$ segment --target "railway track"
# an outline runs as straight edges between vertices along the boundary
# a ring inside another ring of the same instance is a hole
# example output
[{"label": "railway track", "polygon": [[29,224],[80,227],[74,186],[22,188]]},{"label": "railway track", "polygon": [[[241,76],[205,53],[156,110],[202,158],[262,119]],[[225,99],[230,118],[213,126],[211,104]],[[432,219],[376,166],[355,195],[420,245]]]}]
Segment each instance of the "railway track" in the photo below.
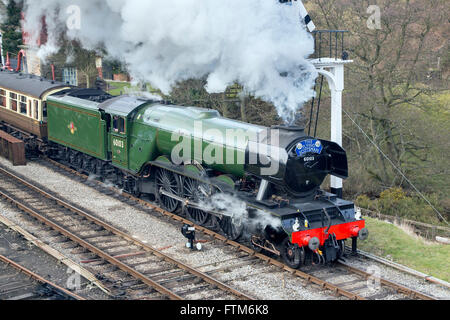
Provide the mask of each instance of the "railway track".
[{"label": "railway track", "polygon": [[85,299],[47,280],[4,256],[0,255],[0,300],[85,300]]},{"label": "railway track", "polygon": [[206,297],[217,299],[251,299],[253,298],[220,282],[208,275],[178,261],[163,253],[129,236],[123,232],[99,220],[91,215],[42,189],[6,169],[1,166],[0,171],[0,179],[2,183],[0,190],[0,196],[30,216],[58,233],[61,243],[76,243],[78,247],[73,249],[92,259],[95,265],[89,267],[103,270],[96,272],[102,275],[103,281],[110,283],[111,291],[115,292],[117,296],[124,296],[136,299],[172,299],[176,300],[191,299],[196,293],[200,292]]},{"label": "railway track", "polygon": [[[296,270],[290,268],[277,259],[255,251],[248,244],[232,241],[223,235],[207,228],[193,224],[192,222],[180,216],[168,212],[151,202],[133,196],[129,194],[120,192],[114,187],[106,186],[103,182],[96,180],[91,180],[88,176],[51,159],[45,158],[42,164],[50,167],[71,178],[77,177],[100,191],[116,194],[116,198],[128,204],[135,204],[148,209],[168,218],[173,221],[194,226],[196,230],[208,237],[211,242],[221,243],[224,246],[228,246],[241,253],[244,258],[250,257],[250,261],[254,264],[258,261],[263,264],[270,265],[293,276],[298,277],[304,281],[304,285],[315,285],[323,289],[332,291],[337,296],[341,296],[353,300],[364,300],[389,298],[392,299],[412,299],[435,300],[435,298],[391,281],[377,277],[363,270],[351,266],[341,261],[338,267],[321,267],[315,266],[316,270]],[[372,285],[368,284],[374,282],[380,285],[375,291]],[[338,281],[343,278],[347,280]]]},{"label": "railway track", "polygon": [[[450,289],[450,283],[410,268],[395,262],[386,259],[372,254],[359,249],[357,251],[359,261],[367,260],[375,262],[407,274],[409,274],[419,279],[423,280],[427,282],[432,283],[447,289]],[[346,246],[346,250],[349,255],[351,252],[351,248]]]}]

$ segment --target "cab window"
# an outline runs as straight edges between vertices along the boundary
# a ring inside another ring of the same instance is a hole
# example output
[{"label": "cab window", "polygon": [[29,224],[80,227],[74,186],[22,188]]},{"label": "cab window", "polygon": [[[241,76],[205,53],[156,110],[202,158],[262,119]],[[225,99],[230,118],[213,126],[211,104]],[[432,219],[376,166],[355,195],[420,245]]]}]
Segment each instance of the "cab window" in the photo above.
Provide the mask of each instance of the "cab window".
[{"label": "cab window", "polygon": [[125,119],[121,117],[117,116],[114,116],[113,119],[113,128],[114,132],[119,133],[125,134]]}]

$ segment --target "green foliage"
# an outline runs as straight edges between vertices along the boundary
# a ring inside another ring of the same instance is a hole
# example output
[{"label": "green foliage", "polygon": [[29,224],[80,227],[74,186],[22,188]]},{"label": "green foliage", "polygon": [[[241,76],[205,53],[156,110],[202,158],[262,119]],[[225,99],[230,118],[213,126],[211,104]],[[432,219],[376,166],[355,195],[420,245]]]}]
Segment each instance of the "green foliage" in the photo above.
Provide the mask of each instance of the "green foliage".
[{"label": "green foliage", "polygon": [[108,65],[111,67],[113,75],[114,74],[119,74],[126,73],[126,68],[123,63],[118,60],[104,60],[104,65]]},{"label": "green foliage", "polygon": [[406,199],[408,197],[407,196],[403,189],[399,187],[395,187],[395,188],[388,189],[380,193],[380,200],[386,201],[391,203],[396,204]]},{"label": "green foliage", "polygon": [[22,4],[19,4],[12,0],[10,0],[7,5],[6,10],[6,18],[4,23],[0,27],[2,31],[3,43],[3,51],[6,56],[6,51],[13,54],[17,54],[20,50],[19,46],[22,45],[21,18]]},{"label": "green foliage", "polygon": [[[357,197],[356,204],[361,207],[388,215],[396,216],[408,219],[436,225],[440,224],[445,225],[440,222],[432,208],[420,197],[413,195],[408,195],[402,188],[396,187],[382,192],[378,198],[371,199],[366,195],[361,195]],[[445,212],[443,207],[440,203],[439,198],[434,194],[427,195],[427,196],[432,204],[441,212]],[[449,217],[447,213],[447,220]]]},{"label": "green foliage", "polygon": [[372,209],[372,202],[370,198],[366,195],[365,194],[358,196],[355,201],[358,206],[364,208],[368,209]]}]

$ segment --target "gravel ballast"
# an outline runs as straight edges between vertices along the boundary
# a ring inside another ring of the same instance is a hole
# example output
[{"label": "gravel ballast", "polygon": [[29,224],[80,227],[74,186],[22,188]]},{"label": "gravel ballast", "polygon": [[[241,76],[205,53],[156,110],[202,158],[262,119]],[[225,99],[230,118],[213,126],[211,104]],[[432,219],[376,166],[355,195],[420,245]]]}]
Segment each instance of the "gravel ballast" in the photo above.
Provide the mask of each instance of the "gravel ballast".
[{"label": "gravel ballast", "polygon": [[[202,251],[191,251],[185,247],[186,240],[180,232],[180,226],[150,214],[102,193],[80,182],[75,181],[44,166],[31,161],[26,167],[12,167],[7,161],[0,157],[0,163],[42,185],[70,201],[95,213],[97,217],[123,230],[137,239],[157,249],[161,249],[174,258],[194,267],[199,267],[203,272],[212,271],[211,275],[221,281],[258,299],[269,300],[273,299],[286,300],[337,299],[334,295],[329,292],[322,291],[316,287],[305,286],[301,279],[289,275],[271,266],[262,266],[255,267],[250,264],[242,266],[242,260],[236,258],[237,252],[213,243],[204,243]],[[350,259],[346,261],[364,270],[373,265],[380,265],[381,276],[385,278],[419,290],[424,293],[446,299],[450,298],[449,291],[436,285],[427,283],[413,276],[401,273],[393,269],[371,261],[355,260]],[[17,223],[21,223],[19,212],[0,201],[0,213]],[[231,266],[219,272],[213,271],[225,266]]]},{"label": "gravel ballast", "polygon": [[[0,158],[0,163],[5,166],[35,182],[45,186],[46,188],[80,206],[86,208],[95,213],[97,217],[128,233],[135,238],[157,249],[161,249],[174,258],[191,266],[196,267],[217,263],[217,267],[221,267],[225,261],[236,258],[236,252],[212,243],[204,243],[202,251],[191,251],[185,247],[186,240],[177,225],[146,213],[139,209],[121,202],[113,197],[105,195],[94,189],[80,182],[75,181],[44,166],[30,161],[26,167],[12,167],[7,160]],[[264,271],[252,276],[253,268],[249,266],[233,269],[228,272],[213,273],[212,276],[221,281],[231,281],[226,283],[258,299],[269,300],[273,299],[286,300],[300,300],[337,299],[332,293],[322,291],[316,287],[303,287],[303,281],[298,278],[286,275],[274,267],[269,267]],[[0,202],[0,213],[18,224],[23,224],[20,211]],[[25,222],[24,229],[30,228],[29,224]],[[59,250],[66,250],[59,245]]]}]

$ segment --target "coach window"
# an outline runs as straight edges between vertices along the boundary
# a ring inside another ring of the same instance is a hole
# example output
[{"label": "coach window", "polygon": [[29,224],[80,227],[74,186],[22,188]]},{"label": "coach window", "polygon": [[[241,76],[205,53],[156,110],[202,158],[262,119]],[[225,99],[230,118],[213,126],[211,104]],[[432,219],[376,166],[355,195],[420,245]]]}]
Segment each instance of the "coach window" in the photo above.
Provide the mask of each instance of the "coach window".
[{"label": "coach window", "polygon": [[5,107],[5,108],[7,107],[6,100],[7,102],[6,98],[7,100],[7,95],[5,90],[0,89],[0,107]]},{"label": "coach window", "polygon": [[17,111],[17,94],[13,93],[10,93],[10,107],[13,111]]},{"label": "coach window", "polygon": [[114,132],[119,133],[125,134],[125,119],[121,117],[117,116],[114,116],[113,121],[113,126]]},{"label": "coach window", "polygon": [[42,102],[42,111],[43,119],[41,119],[45,122],[47,119],[47,104],[46,102]]},{"label": "coach window", "polygon": [[34,116],[36,120],[39,120],[39,102],[38,100],[34,100]]},{"label": "coach window", "polygon": [[20,113],[26,115],[27,115],[27,97],[25,96],[20,96]]}]

